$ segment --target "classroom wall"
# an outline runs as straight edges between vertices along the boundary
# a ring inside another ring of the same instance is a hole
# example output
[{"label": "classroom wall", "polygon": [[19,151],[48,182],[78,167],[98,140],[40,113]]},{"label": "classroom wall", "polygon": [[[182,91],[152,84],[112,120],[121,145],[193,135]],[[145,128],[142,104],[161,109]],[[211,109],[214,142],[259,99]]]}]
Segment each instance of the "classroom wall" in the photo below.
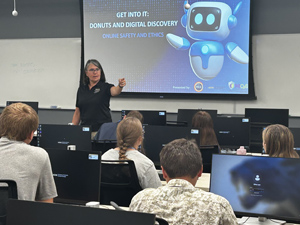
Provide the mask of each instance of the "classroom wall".
[{"label": "classroom wall", "polygon": [[[53,105],[57,105],[68,109],[74,109],[76,93],[80,71],[79,64],[81,59],[80,50],[81,44],[80,15],[79,0],[29,0],[17,1],[17,10],[20,14],[16,17],[12,17],[13,0],[2,0],[0,4],[0,57],[1,61],[0,69],[3,73],[0,77],[0,105],[5,105],[5,100],[33,100],[34,95],[40,101],[40,107],[47,108]],[[225,114],[243,114],[246,107],[289,108],[292,116],[300,116],[300,104],[295,104],[298,88],[298,71],[300,71],[299,55],[300,39],[300,16],[298,12],[300,1],[296,0],[253,0],[252,9],[253,15],[252,32],[254,81],[257,100],[249,101],[207,100],[143,99],[112,98],[111,109],[115,111],[123,109],[164,109],[170,112],[177,112],[177,108],[193,108],[218,109],[218,113]],[[25,84],[27,91],[21,91]],[[14,79],[17,70],[18,79]],[[25,95],[31,92],[31,96]]]}]

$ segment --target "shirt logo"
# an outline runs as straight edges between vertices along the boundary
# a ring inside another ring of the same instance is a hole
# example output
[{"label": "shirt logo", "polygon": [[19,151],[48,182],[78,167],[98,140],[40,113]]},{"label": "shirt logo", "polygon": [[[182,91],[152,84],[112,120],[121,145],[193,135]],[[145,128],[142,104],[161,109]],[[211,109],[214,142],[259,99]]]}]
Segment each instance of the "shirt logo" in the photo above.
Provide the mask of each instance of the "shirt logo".
[{"label": "shirt logo", "polygon": [[94,94],[98,93],[99,91],[100,93],[100,88],[96,88],[94,91]]}]

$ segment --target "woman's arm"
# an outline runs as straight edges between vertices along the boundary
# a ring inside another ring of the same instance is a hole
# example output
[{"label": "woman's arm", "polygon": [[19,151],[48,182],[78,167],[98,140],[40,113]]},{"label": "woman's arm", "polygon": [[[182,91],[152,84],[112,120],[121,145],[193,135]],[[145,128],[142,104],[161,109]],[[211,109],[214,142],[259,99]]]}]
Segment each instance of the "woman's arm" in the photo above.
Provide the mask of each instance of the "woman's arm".
[{"label": "woman's arm", "polygon": [[121,93],[123,88],[126,84],[126,82],[125,78],[121,78],[123,79],[119,79],[119,83],[118,86],[111,87],[110,91],[112,96],[116,96],[120,94]]},{"label": "woman's arm", "polygon": [[76,108],[73,116],[72,123],[75,125],[79,125],[80,119],[80,110],[77,106]]}]

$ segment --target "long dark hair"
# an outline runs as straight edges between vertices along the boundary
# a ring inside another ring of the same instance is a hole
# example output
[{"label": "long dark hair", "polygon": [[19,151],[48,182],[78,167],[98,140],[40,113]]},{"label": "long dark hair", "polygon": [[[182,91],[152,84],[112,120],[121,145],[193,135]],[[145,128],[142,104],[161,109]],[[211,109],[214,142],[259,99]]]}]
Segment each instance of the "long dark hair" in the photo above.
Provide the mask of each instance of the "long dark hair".
[{"label": "long dark hair", "polygon": [[89,65],[92,64],[96,66],[96,67],[100,69],[101,73],[100,80],[102,82],[106,82],[106,79],[104,71],[101,65],[98,60],[94,59],[89,59],[86,63],[85,68],[84,66],[83,81],[84,85],[86,85],[90,83],[89,79],[86,75],[86,73],[88,70]]},{"label": "long dark hair", "polygon": [[208,113],[204,111],[199,111],[193,116],[192,121],[192,126],[199,129],[200,131],[200,144],[201,146],[210,145],[219,145],[216,136],[213,126],[213,121],[209,113]]}]

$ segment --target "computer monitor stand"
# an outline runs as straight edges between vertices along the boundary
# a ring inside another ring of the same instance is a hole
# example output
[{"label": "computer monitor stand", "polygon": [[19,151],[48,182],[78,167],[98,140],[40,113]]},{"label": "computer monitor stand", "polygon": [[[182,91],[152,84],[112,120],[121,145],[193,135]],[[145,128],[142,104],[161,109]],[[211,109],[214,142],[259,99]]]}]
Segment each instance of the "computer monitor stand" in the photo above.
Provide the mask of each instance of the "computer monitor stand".
[{"label": "computer monitor stand", "polygon": [[285,224],[286,222],[287,221],[271,219],[267,219],[266,217],[242,217],[238,222],[238,224],[249,225],[274,225]]}]

